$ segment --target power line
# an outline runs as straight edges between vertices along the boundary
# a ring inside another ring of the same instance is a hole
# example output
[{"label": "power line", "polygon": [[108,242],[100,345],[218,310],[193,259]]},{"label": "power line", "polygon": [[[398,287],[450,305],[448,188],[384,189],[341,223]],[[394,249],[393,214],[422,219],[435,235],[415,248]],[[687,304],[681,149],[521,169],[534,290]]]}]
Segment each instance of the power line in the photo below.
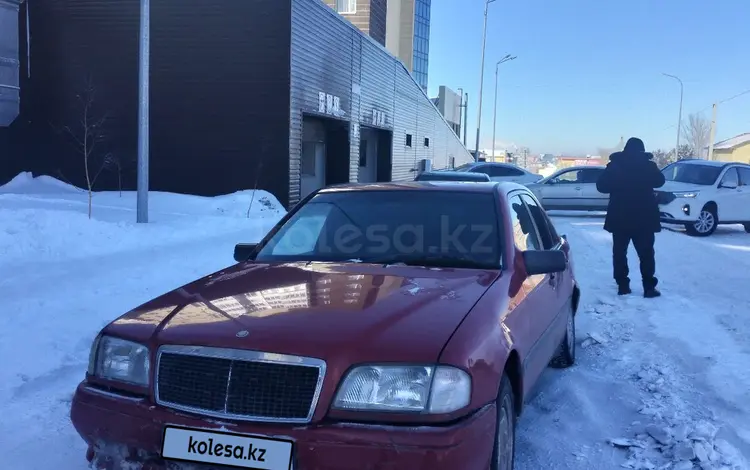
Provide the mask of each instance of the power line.
[{"label": "power line", "polygon": [[[750,89],[744,91],[725,99],[716,102],[716,104],[721,104],[727,102],[744,95],[750,94]],[[712,108],[714,104],[711,104],[700,110],[696,113],[702,113]],[[661,132],[677,127],[676,123],[666,127],[658,131]]]}]

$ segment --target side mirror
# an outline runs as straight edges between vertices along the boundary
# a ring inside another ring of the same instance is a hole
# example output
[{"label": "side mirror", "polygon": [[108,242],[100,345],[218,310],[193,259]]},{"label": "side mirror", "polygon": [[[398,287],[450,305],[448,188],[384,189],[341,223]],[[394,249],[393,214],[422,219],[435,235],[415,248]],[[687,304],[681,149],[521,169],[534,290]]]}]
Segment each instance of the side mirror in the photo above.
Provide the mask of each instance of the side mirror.
[{"label": "side mirror", "polygon": [[557,184],[557,181],[555,179],[551,179],[547,181],[546,180],[545,184],[553,185]]},{"label": "side mirror", "polygon": [[523,258],[527,275],[550,274],[564,271],[567,266],[567,259],[564,252],[557,250],[544,251],[540,250],[528,250],[523,252]]},{"label": "side mirror", "polygon": [[567,240],[567,235],[565,234],[561,234],[560,237],[561,238],[567,241],[568,239]]},{"label": "side mirror", "polygon": [[729,183],[724,183],[720,184],[719,188],[733,189],[737,189],[738,186],[737,183],[733,182],[727,182]]},{"label": "side mirror", "polygon": [[250,243],[240,243],[235,246],[234,251],[234,257],[235,261],[240,262],[246,261],[251,258],[257,246],[257,243],[248,244]]}]

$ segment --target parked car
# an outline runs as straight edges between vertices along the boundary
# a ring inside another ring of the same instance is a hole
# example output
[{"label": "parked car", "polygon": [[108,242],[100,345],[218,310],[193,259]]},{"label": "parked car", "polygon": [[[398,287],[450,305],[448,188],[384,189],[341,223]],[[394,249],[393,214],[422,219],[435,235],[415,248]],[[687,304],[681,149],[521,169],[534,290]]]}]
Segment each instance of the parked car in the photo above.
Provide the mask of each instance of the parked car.
[{"label": "parked car", "polygon": [[487,174],[483,173],[463,172],[454,171],[436,170],[438,171],[422,172],[415,179],[415,181],[453,181],[476,182],[490,182],[491,180]]},{"label": "parked car", "polygon": [[736,162],[730,163],[697,159],[675,161],[662,169],[666,182],[657,192],[660,205],[661,219],[662,223],[684,225],[688,234],[696,236],[708,236],[713,234],[719,224],[743,224],[746,231],[750,233],[750,165]]},{"label": "parked car", "polygon": [[528,184],[527,186],[541,202],[545,210],[569,210],[592,211],[606,211],[610,195],[601,193],[596,189],[596,182],[604,170],[606,166],[575,166],[561,169],[535,183]]},{"label": "parked car", "polygon": [[296,206],[257,244],[238,244],[235,249],[236,264],[152,299],[106,325],[93,342],[88,370],[76,391],[71,406],[71,421],[88,446],[87,457],[94,465],[146,463],[145,468],[162,468],[172,461],[273,470],[394,468],[420,470],[510,470],[514,467],[516,419],[521,415],[524,402],[547,366],[566,367],[575,364],[575,318],[580,298],[569,241],[558,232],[532,193],[522,185],[506,183],[405,182],[344,185],[317,190]]},{"label": "parked car", "polygon": [[540,180],[543,176],[531,172],[518,166],[507,163],[493,162],[471,162],[458,167],[454,170],[460,172],[483,173],[488,175],[492,181],[501,182],[511,182],[521,184],[529,184]]}]

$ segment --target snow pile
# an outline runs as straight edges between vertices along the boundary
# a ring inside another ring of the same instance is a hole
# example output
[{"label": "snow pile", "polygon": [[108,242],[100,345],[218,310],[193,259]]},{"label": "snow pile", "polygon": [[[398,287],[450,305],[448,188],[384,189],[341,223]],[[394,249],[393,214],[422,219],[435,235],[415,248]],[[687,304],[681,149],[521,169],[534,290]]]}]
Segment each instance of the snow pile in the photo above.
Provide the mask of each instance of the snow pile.
[{"label": "snow pile", "polygon": [[247,238],[238,238],[237,242],[260,239],[284,214],[284,209],[274,196],[264,191],[243,191],[213,198],[158,192],[149,193],[149,224],[135,224],[136,192],[95,192],[93,200],[93,219],[89,220],[87,214],[87,192],[47,176],[32,177],[30,173],[22,173],[0,189],[0,257],[6,265],[82,258],[143,250],[143,246],[168,248],[177,243],[210,238],[225,233],[244,231]]},{"label": "snow pile", "polygon": [[4,185],[0,185],[0,194],[9,194],[13,193],[18,194],[53,194],[58,195],[61,193],[77,193],[84,190],[58,180],[52,177],[45,175],[34,177],[31,172],[21,172],[9,182]]}]

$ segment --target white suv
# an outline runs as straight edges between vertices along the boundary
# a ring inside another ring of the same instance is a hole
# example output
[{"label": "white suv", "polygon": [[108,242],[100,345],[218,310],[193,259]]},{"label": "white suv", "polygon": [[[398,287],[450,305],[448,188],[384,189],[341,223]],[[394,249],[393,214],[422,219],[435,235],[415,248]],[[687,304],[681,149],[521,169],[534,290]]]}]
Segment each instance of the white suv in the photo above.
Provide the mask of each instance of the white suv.
[{"label": "white suv", "polygon": [[662,223],[684,225],[689,234],[697,236],[710,236],[716,229],[718,224],[743,224],[746,231],[750,233],[750,165],[741,163],[730,163],[695,159],[678,161],[666,166],[662,171],[666,180],[665,184],[656,191]]}]

